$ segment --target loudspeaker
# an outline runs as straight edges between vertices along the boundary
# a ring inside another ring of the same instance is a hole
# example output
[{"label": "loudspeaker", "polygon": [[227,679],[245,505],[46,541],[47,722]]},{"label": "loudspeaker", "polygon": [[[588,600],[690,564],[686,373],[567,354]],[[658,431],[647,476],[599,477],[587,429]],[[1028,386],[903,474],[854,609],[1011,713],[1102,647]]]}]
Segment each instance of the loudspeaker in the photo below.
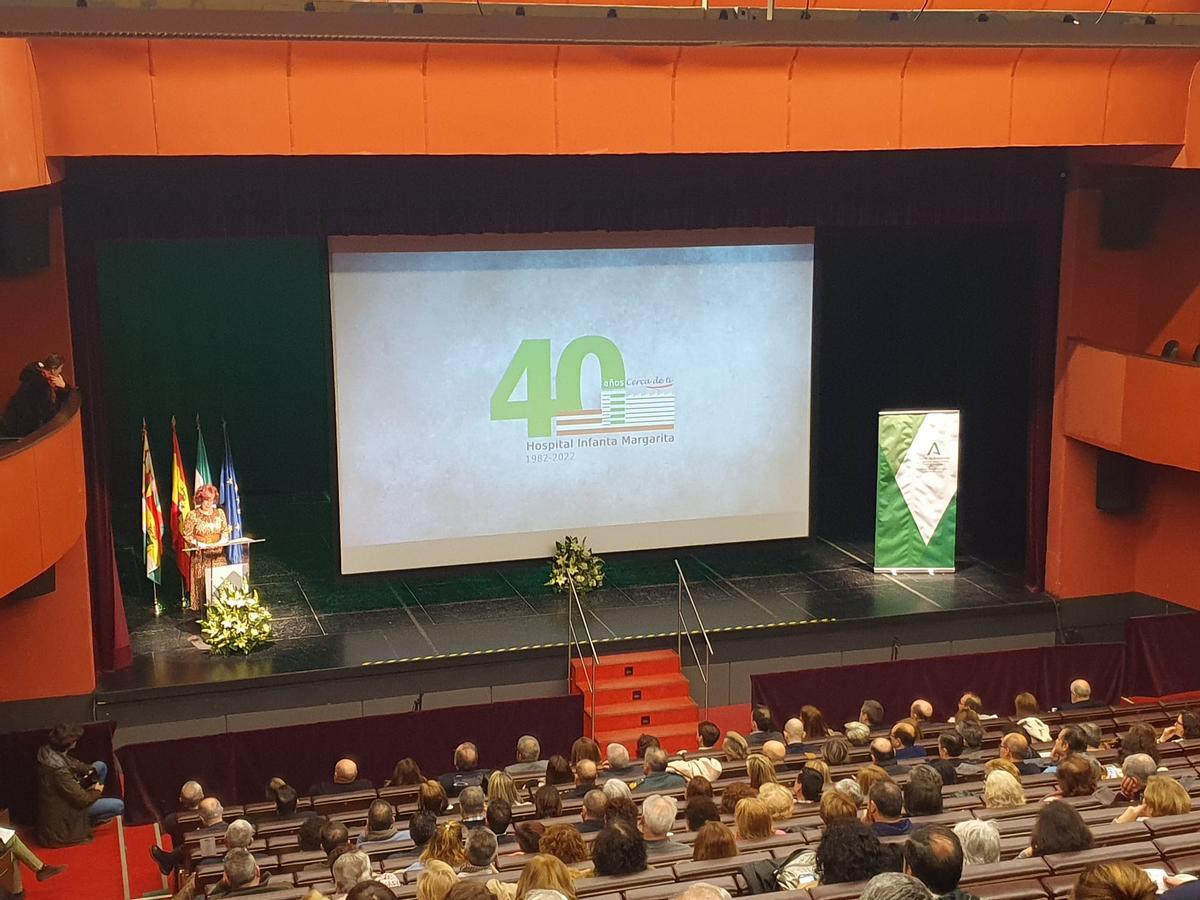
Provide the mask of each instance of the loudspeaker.
[{"label": "loudspeaker", "polygon": [[1137,460],[1131,457],[1103,449],[1097,449],[1095,504],[1096,508],[1103,511],[1116,513],[1133,511],[1136,507],[1136,476]]},{"label": "loudspeaker", "polygon": [[1161,192],[1160,180],[1153,174],[1134,173],[1116,178],[1103,185],[1101,198],[1100,234],[1101,246],[1106,249],[1117,250],[1135,249],[1142,246],[1150,239],[1159,212]]},{"label": "loudspeaker", "polygon": [[10,192],[0,192],[0,276],[20,275],[50,266],[49,232],[51,188],[46,187]]}]

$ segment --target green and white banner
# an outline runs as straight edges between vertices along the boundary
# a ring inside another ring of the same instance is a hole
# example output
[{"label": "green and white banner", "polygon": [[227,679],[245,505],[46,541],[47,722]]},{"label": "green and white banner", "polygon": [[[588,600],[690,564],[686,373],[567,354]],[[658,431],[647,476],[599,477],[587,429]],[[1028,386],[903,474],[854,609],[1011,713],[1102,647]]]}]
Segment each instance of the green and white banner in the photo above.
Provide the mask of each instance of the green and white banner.
[{"label": "green and white banner", "polygon": [[956,523],[956,500],[958,484],[959,410],[910,411],[880,411],[879,418],[877,497],[874,572],[953,572],[955,563]]}]

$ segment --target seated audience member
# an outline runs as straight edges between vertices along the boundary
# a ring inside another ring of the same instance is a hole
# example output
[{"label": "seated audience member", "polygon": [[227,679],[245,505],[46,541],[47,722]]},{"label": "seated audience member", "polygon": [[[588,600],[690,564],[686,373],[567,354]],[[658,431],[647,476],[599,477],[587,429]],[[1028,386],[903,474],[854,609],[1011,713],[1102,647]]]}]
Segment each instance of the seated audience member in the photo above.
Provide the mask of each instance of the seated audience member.
[{"label": "seated audience member", "polygon": [[472,742],[462,742],[456,749],[454,755],[454,771],[441,775],[438,779],[448,798],[456,798],[463,788],[471,786],[485,788],[491,770],[479,766],[477,748]]},{"label": "seated audience member", "polygon": [[514,834],[520,855],[531,856],[539,853],[540,842],[546,827],[540,822],[534,821],[525,821],[517,824],[514,828]]},{"label": "seated audience member", "polygon": [[482,787],[471,786],[463,789],[458,796],[458,804],[460,816],[464,829],[471,830],[485,826],[485,797]]},{"label": "seated audience member", "polygon": [[1002,770],[1014,778],[1019,780],[1021,776],[1018,768],[1011,762],[1004,759],[997,758],[988,761],[983,768],[984,778],[993,771]]},{"label": "seated audience member", "polygon": [[[497,837],[486,827],[472,828],[468,833],[464,850],[465,861],[459,870],[459,875],[496,874],[495,860],[498,849]],[[570,829],[578,838],[578,833],[568,826],[562,826]]]},{"label": "seated audience member", "polygon": [[1065,711],[1081,709],[1105,708],[1108,704],[1092,698],[1092,689],[1089,683],[1083,679],[1077,679],[1072,681],[1069,688],[1070,700],[1055,709],[1055,711]]},{"label": "seated audience member", "polygon": [[669,759],[665,751],[658,747],[649,747],[643,755],[645,776],[635,789],[635,793],[650,793],[660,791],[673,791],[683,788],[686,784],[686,780],[683,776],[667,771],[667,767]]},{"label": "seated audience member", "polygon": [[1061,728],[1051,751],[1051,760],[1057,763],[1073,754],[1085,753],[1087,747],[1086,738],[1081,729],[1076,725],[1067,725]]},{"label": "seated audience member", "polygon": [[1140,802],[1149,779],[1157,772],[1157,765],[1150,755],[1137,753],[1127,756],[1124,760],[1121,767],[1122,779],[1121,787],[1117,797],[1118,801],[1134,803]]},{"label": "seated audience member", "polygon": [[427,811],[419,810],[414,812],[410,818],[408,831],[414,845],[411,849],[402,850],[388,857],[389,860],[406,860],[411,862],[409,869],[417,871],[423,868],[420,858],[435,834],[437,829],[437,816]]},{"label": "seated audience member", "polygon": [[722,760],[716,756],[696,756],[685,758],[673,758],[668,761],[667,771],[678,775],[690,781],[697,778],[710,783],[720,778],[723,768]]},{"label": "seated audience member", "polygon": [[124,812],[124,803],[119,798],[102,798],[108,768],[104,762],[83,763],[70,754],[84,734],[84,729],[76,725],[59,724],[50,731],[47,742],[37,750],[38,813],[37,836],[39,846],[50,848],[69,846],[91,840],[91,828],[104,824]]},{"label": "seated audience member", "polygon": [[880,873],[869,880],[859,896],[859,900],[929,900],[933,896],[928,889],[919,879],[907,874],[889,871]]},{"label": "seated audience member", "polygon": [[602,790],[608,800],[612,800],[620,798],[628,799],[632,799],[632,792],[628,783],[619,779],[610,779],[603,782]]},{"label": "seated audience member", "polygon": [[1130,755],[1137,753],[1144,753],[1150,756],[1157,764],[1161,765],[1161,756],[1157,746],[1157,732],[1146,722],[1135,723],[1119,738],[1118,759],[1122,761]]},{"label": "seated audience member", "polygon": [[940,758],[949,762],[957,768],[963,761],[962,758],[965,747],[962,736],[956,731],[945,731],[938,737],[938,754]]},{"label": "seated audience member", "polygon": [[757,791],[746,782],[735,782],[727,786],[720,796],[720,807],[723,814],[733,816],[737,805],[742,799],[751,798],[757,798]]},{"label": "seated audience member", "polygon": [[592,859],[596,876],[628,875],[643,871],[647,868],[647,847],[641,833],[625,822],[615,822],[598,834],[592,846]]},{"label": "seated audience member", "polygon": [[926,825],[914,830],[905,843],[903,848],[905,872],[920,880],[935,897],[963,900],[972,896],[958,888],[964,864],[964,852],[959,840],[952,830],[942,825]]},{"label": "seated audience member", "polygon": [[764,743],[761,748],[762,755],[777,766],[783,763],[787,754],[786,746],[782,741],[770,740]]},{"label": "seated audience member", "polygon": [[[149,847],[150,852],[163,876],[169,876],[173,871],[182,866],[186,859],[186,851],[184,847],[184,831],[179,822],[179,817],[184,814],[194,812],[199,813],[200,804],[204,797],[202,786],[194,780],[186,782],[181,788],[179,796],[180,809],[167,815],[163,821],[162,828],[163,832],[171,836],[172,850],[168,851],[156,845]],[[215,820],[222,825],[220,813]],[[201,826],[206,826],[201,817]]]},{"label": "seated audience member", "polygon": [[417,879],[416,895],[418,900],[445,900],[449,892],[459,882],[453,866],[436,859],[428,862],[426,866]]},{"label": "seated audience member", "polygon": [[605,824],[607,828],[616,822],[623,821],[635,827],[639,824],[640,813],[636,804],[631,797],[611,797],[606,801],[605,814]]},{"label": "seated audience member", "polygon": [[350,850],[339,855],[330,868],[335,886],[335,892],[332,900],[345,900],[346,895],[357,885],[364,882],[374,881],[393,890],[399,890],[402,884],[394,873],[373,874],[371,867],[371,861],[367,854],[359,850]]},{"label": "seated audience member", "polygon": [[985,779],[983,797],[984,807],[988,809],[1007,809],[1020,807],[1025,805],[1026,799],[1021,782],[1010,774],[1001,770],[990,772]]},{"label": "seated audience member", "polygon": [[63,374],[64,360],[59,354],[50,354],[42,360],[29,363],[19,373],[19,387],[6,405],[0,420],[0,437],[19,438],[27,436],[51,420],[74,388],[68,385]]},{"label": "seated audience member", "polygon": [[638,758],[644,759],[645,753],[650,747],[661,748],[660,740],[655,736],[648,733],[644,733],[638,736],[636,743],[636,750]]},{"label": "seated audience member", "polygon": [[1159,738],[1159,743],[1165,743],[1169,741],[1191,740],[1200,738],[1200,717],[1194,711],[1183,711],[1177,717],[1174,723],[1163,730]]},{"label": "seated audience member", "polygon": [[630,759],[629,751],[623,744],[614,742],[607,745],[606,752],[607,765],[599,777],[605,781],[609,779],[619,779],[626,782],[636,781],[643,775],[642,766],[632,763]]},{"label": "seated audience member", "polygon": [[722,752],[726,760],[744,760],[748,757],[750,749],[746,738],[736,731],[728,731],[722,743]]},{"label": "seated audience member", "polygon": [[555,754],[548,757],[544,784],[552,786],[570,784],[574,782],[574,773],[568,760],[561,755]]},{"label": "seated audience member", "polygon": [[752,753],[747,757],[746,764],[747,776],[752,787],[756,790],[766,783],[778,783],[778,779],[774,765],[763,753]]},{"label": "seated audience member", "polygon": [[800,718],[804,727],[804,734],[808,740],[812,740],[830,737],[836,734],[827,726],[822,710],[812,705],[803,705],[800,710]]},{"label": "seated audience member", "polygon": [[903,795],[898,785],[889,780],[878,782],[872,786],[868,795],[868,802],[865,817],[865,821],[877,836],[891,836],[908,834],[911,830],[911,821],[903,815]]},{"label": "seated audience member", "polygon": [[527,778],[531,776],[538,777],[544,775],[547,765],[546,761],[540,759],[541,750],[539,741],[535,736],[525,735],[518,739],[516,750],[516,762],[505,767],[504,772],[513,778]]},{"label": "seated audience member", "polygon": [[513,814],[511,805],[508,801],[501,799],[490,799],[486,806],[485,819],[486,827],[496,835],[498,844],[502,848],[506,845],[513,843],[515,839],[508,831],[512,821]]},{"label": "seated audience member", "polygon": [[[238,849],[250,850],[256,834],[254,825],[245,819],[235,819],[226,829],[224,837],[225,850]],[[258,863],[273,861],[274,857],[263,853],[252,853]]]},{"label": "seated audience member", "polygon": [[260,822],[267,821],[276,822],[300,820],[311,818],[318,814],[312,810],[297,810],[299,797],[298,792],[291,785],[285,784],[276,790],[274,795],[275,809],[275,816],[265,817],[259,820]]},{"label": "seated audience member", "polygon": [[692,859],[697,861],[723,859],[736,857],[739,853],[734,834],[728,827],[719,821],[707,821],[698,831],[693,847]]},{"label": "seated audience member", "polygon": [[711,781],[703,776],[697,776],[690,778],[685,788],[684,800],[688,800],[695,796],[704,796],[712,798],[714,794]]},{"label": "seated audience member", "polygon": [[1071,804],[1053,802],[1043,804],[1036,817],[1030,836],[1030,846],[1021,852],[1021,857],[1038,856],[1092,849],[1093,835],[1079,813]]},{"label": "seated audience member", "polygon": [[791,819],[794,813],[794,804],[791,792],[781,784],[775,783],[766,783],[759,788],[759,798],[766,806],[772,822],[779,823]]},{"label": "seated audience member", "polygon": [[[23,900],[24,896],[22,873],[19,865],[23,864],[35,873],[36,880],[40,883],[60,874],[66,870],[66,866],[54,866],[46,864],[35,854],[28,847],[17,834],[13,833],[7,841],[0,840],[0,863],[7,863],[7,871],[0,867],[0,896],[9,897],[13,900]],[[7,861],[2,858],[8,856]]]},{"label": "seated audience member", "polygon": [[1097,784],[1097,775],[1090,758],[1079,752],[1069,756],[1059,762],[1055,772],[1057,786],[1055,790],[1046,796],[1043,800],[1052,800],[1067,797],[1086,797],[1095,792]]},{"label": "seated audience member", "polygon": [[[496,770],[490,774],[487,782],[486,795],[489,802],[495,800],[503,800],[511,806],[515,806],[522,802],[519,796],[515,781],[504,771]],[[537,782],[527,782],[532,785]]]},{"label": "seated audience member", "polygon": [[822,777],[822,782],[825,787],[832,787],[833,781],[830,768],[828,763],[821,759],[810,759],[805,762],[803,768],[817,771]]},{"label": "seated audience member", "polygon": [[688,830],[692,832],[699,832],[703,825],[709,822],[721,822],[720,812],[712,797],[697,796],[686,801],[684,816]]},{"label": "seated audience member", "polygon": [[1003,736],[999,746],[999,758],[1009,761],[1017,768],[1019,775],[1034,775],[1042,773],[1041,767],[1029,761],[1029,742],[1025,735],[1018,732],[1009,732]]},{"label": "seated audience member", "polygon": [[436,780],[427,780],[418,787],[417,802],[418,809],[422,809],[432,812],[436,815],[443,815],[449,807],[449,800],[445,788]]},{"label": "seated audience member", "polygon": [[821,758],[830,766],[844,765],[849,759],[851,748],[850,742],[843,736],[836,736],[826,739],[821,748]]},{"label": "seated audience member", "polygon": [[603,828],[608,799],[603,791],[595,789],[584,795],[581,810],[581,820],[576,827],[580,833],[597,832]]},{"label": "seated audience member", "polygon": [[868,796],[874,784],[883,781],[890,781],[891,777],[885,770],[874,764],[869,764],[858,769],[855,777],[865,801]]},{"label": "seated audience member", "polygon": [[534,816],[538,819],[554,818],[562,815],[562,804],[560,792],[553,786],[546,784],[539,788],[534,795]]},{"label": "seated audience member", "polygon": [[643,801],[641,816],[641,828],[648,856],[655,857],[683,850],[683,845],[671,840],[670,834],[676,818],[677,810],[675,799],[657,794],[652,794]]},{"label": "seated audience member", "polygon": [[921,764],[910,769],[909,778],[903,788],[904,804],[908,817],[916,817],[942,814],[943,810],[942,779],[935,769],[927,765]]},{"label": "seated audience member", "polygon": [[425,779],[417,763],[410,757],[405,757],[396,763],[391,778],[385,782],[385,786],[409,786],[421,784]]},{"label": "seated audience member", "polygon": [[1132,805],[1112,821],[1119,823],[1138,821],[1164,816],[1181,815],[1191,811],[1191,801],[1187,791],[1176,781],[1169,776],[1153,776],[1149,778],[1140,804]]},{"label": "seated audience member", "polygon": [[870,753],[873,764],[881,768],[890,775],[898,774],[906,770],[897,763],[894,749],[889,738],[881,737],[872,741],[870,747]]},{"label": "seated audience member", "polygon": [[273,889],[269,884],[269,875],[263,875],[254,857],[248,850],[241,848],[233,848],[226,853],[223,860],[223,878],[212,890],[210,896],[236,897],[267,893]]},{"label": "seated audience member", "polygon": [[819,814],[823,824],[828,825],[837,819],[850,819],[857,820],[858,814],[858,806],[853,798],[838,790],[832,790],[824,793],[821,798],[819,809]]},{"label": "seated audience member", "polygon": [[488,889],[484,883],[477,879],[461,880],[454,885],[446,895],[446,900],[495,900],[496,895]]},{"label": "seated audience member", "polygon": [[591,738],[586,736],[582,736],[573,743],[570,755],[570,762],[572,766],[577,766],[580,761],[586,759],[594,763],[598,766],[601,761],[601,754],[599,745]]},{"label": "seated audience member", "polygon": [[800,771],[794,786],[794,791],[796,798],[803,803],[812,804],[820,801],[825,785],[825,779],[821,772],[814,768],[806,767]]},{"label": "seated audience member", "polygon": [[880,842],[878,838],[867,825],[857,821],[838,819],[828,825],[815,853],[816,871],[820,885],[870,880],[876,875],[896,868],[894,856]]},{"label": "seated audience member", "polygon": [[957,731],[961,737],[963,744],[963,756],[970,758],[978,758],[981,754],[984,731],[979,722],[965,718],[955,726]]},{"label": "seated audience member", "polygon": [[913,726],[905,722],[900,722],[893,726],[890,736],[896,760],[909,759],[925,759],[927,754],[924,748],[916,745],[917,735]]},{"label": "seated audience member", "polygon": [[834,786],[834,792],[826,792],[822,794],[822,802],[831,793],[837,793],[841,794],[850,800],[857,806],[864,802],[864,795],[862,790],[858,783],[855,779],[847,777],[839,780]]},{"label": "seated audience member", "polygon": [[357,848],[366,851],[385,848],[408,840],[410,836],[408,831],[400,828],[395,819],[395,811],[390,802],[384,799],[376,799],[369,805],[365,831],[358,839]]},{"label": "seated audience member", "polygon": [[870,728],[866,725],[860,722],[850,722],[845,724],[845,737],[848,743],[853,747],[862,747],[867,746],[870,742]]},{"label": "seated audience member", "polygon": [[575,788],[566,795],[572,798],[581,798],[587,793],[595,788],[598,771],[596,762],[585,758],[576,763],[574,779]]},{"label": "seated audience member", "polygon": [[[540,854],[533,857],[525,866],[511,896],[516,900],[558,900],[552,895],[559,895],[567,900],[575,900],[574,875],[559,859],[545,854]],[[500,900],[507,900],[507,896],[495,890],[498,883],[490,880],[487,885]]]},{"label": "seated audience member", "polygon": [[766,839],[774,834],[774,829],[770,812],[766,804],[756,797],[747,797],[737,802],[734,814],[736,836],[739,841],[752,841]]},{"label": "seated audience member", "polygon": [[923,727],[930,724],[934,724],[933,719],[933,707],[930,701],[923,699],[915,699],[910,706],[910,717]]},{"label": "seated audience member", "polygon": [[1119,860],[1089,865],[1079,874],[1071,894],[1072,900],[1153,900],[1157,895],[1157,888],[1154,882],[1142,868],[1133,863]]},{"label": "seated audience member", "polygon": [[965,865],[979,865],[999,862],[1001,854],[1000,833],[998,823],[993,819],[967,819],[956,824],[953,829],[961,844]]},{"label": "seated audience member", "polygon": [[1038,700],[1031,692],[1021,692],[1014,698],[1014,717],[1019,725],[1035,740],[1043,742],[1050,740],[1051,736],[1050,729],[1042,719],[1042,713]]},{"label": "seated audience member", "polygon": [[[397,894],[389,888],[375,881],[367,881],[355,886],[348,894],[346,900],[397,900]],[[325,900],[324,895],[317,894],[315,887],[303,900]],[[456,900],[487,900],[487,898],[456,898]]]},{"label": "seated audience member", "polygon": [[765,742],[772,740],[783,741],[784,735],[779,730],[774,721],[773,715],[769,707],[758,705],[752,709],[752,729],[746,740],[751,748],[761,747]]},{"label": "seated audience member", "polygon": [[438,825],[424,852],[419,857],[427,871],[431,861],[441,860],[454,870],[458,870],[465,862],[463,829],[460,821],[450,821]]},{"label": "seated audience member", "polygon": [[1103,736],[1100,727],[1094,723],[1080,723],[1079,727],[1083,734],[1085,740],[1086,752],[1090,753],[1099,750]]},{"label": "seated audience member", "polygon": [[313,784],[309,789],[309,795],[333,795],[359,791],[373,790],[373,785],[369,779],[359,777],[358,764],[353,760],[344,757],[336,763],[332,781]]},{"label": "seated audience member", "polygon": [[715,723],[705,720],[698,723],[697,732],[698,751],[702,752],[707,751],[717,751],[717,745],[721,738],[721,733],[719,728]]},{"label": "seated audience member", "polygon": [[805,734],[803,720],[797,717],[786,720],[783,729],[785,747],[787,755],[797,755],[813,752],[814,748],[805,745]]},{"label": "seated audience member", "polygon": [[587,846],[579,832],[572,825],[554,825],[545,829],[539,844],[539,853],[552,856],[569,865],[585,861],[589,858]]},{"label": "seated audience member", "polygon": [[331,822],[325,817],[317,816],[306,820],[302,823],[297,833],[299,851],[314,852],[321,849],[321,836],[325,827]]},{"label": "seated audience member", "polygon": [[944,786],[956,784],[959,781],[956,767],[948,760],[937,757],[930,760],[927,764],[934,769],[942,779]]},{"label": "seated audience member", "polygon": [[857,721],[862,724],[867,726],[869,730],[874,731],[880,730],[883,726],[884,718],[884,710],[882,704],[876,700],[865,700],[860,709],[860,715]]}]

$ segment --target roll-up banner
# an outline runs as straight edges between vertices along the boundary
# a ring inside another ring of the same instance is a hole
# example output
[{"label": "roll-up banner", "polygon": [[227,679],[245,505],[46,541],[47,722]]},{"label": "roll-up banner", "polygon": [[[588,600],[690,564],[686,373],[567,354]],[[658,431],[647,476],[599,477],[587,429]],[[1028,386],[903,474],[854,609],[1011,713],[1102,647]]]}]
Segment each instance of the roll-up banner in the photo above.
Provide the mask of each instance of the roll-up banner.
[{"label": "roll-up banner", "polygon": [[952,573],[955,565],[956,521],[960,414],[958,410],[902,410],[880,412],[878,431],[877,496],[874,571],[878,573],[920,572],[925,573]]}]

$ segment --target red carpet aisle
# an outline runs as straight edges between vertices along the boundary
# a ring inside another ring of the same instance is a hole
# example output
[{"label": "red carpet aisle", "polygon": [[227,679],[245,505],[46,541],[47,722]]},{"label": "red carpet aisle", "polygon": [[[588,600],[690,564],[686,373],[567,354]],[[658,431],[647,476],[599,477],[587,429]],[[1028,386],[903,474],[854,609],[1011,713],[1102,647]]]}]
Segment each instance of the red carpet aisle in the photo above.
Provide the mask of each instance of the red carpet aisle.
[{"label": "red carpet aisle", "polygon": [[[39,846],[29,830],[21,829],[22,837],[45,863],[68,866],[66,872],[41,884],[31,875],[25,878],[25,892],[28,900],[120,900],[123,895],[119,845],[116,822],[95,829],[92,843],[61,849],[46,849]],[[154,840],[154,826],[125,828],[126,850],[129,868],[131,896],[136,898],[161,888],[161,877],[148,852]]]}]

